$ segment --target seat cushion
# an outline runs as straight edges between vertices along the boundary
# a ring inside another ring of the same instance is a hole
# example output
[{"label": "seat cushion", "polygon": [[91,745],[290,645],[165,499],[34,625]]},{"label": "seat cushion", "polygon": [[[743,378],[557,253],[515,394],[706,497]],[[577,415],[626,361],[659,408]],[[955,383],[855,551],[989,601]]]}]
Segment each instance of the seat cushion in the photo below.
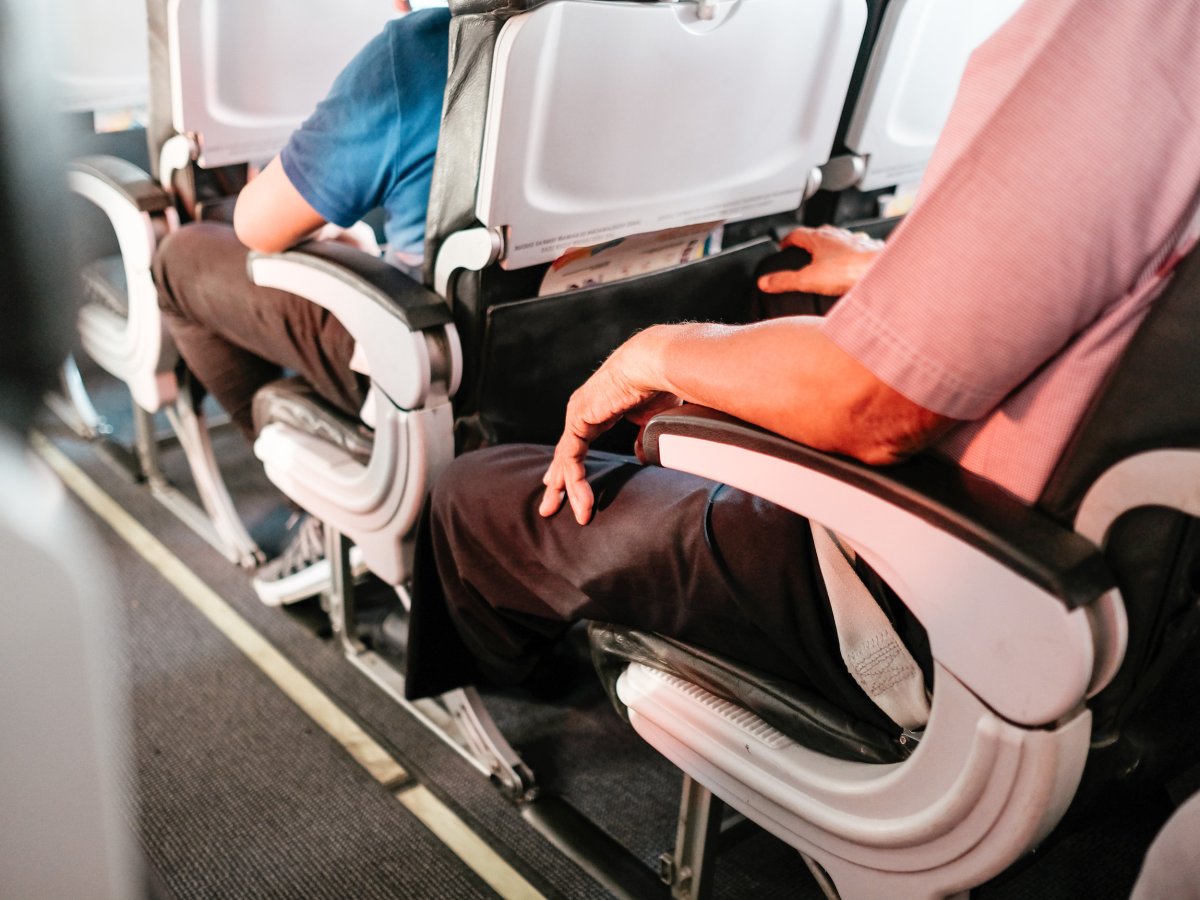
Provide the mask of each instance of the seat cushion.
[{"label": "seat cushion", "polygon": [[346,451],[356,460],[365,463],[369,460],[373,447],[373,432],[359,420],[346,415],[319,396],[302,377],[292,377],[273,382],[256,391],[251,412],[257,433],[273,422],[287,424],[301,431],[321,438]]},{"label": "seat cushion", "polygon": [[122,257],[118,254],[97,259],[84,265],[80,271],[82,283],[84,303],[97,303],[115,312],[124,318],[128,318],[128,287]]},{"label": "seat cushion", "polygon": [[625,716],[625,710],[616,693],[616,680],[629,663],[637,662],[683,679],[748,710],[809,749],[835,757],[858,762],[897,762],[907,757],[912,747],[899,743],[899,733],[890,733],[857,719],[813,691],[718,654],[665,637],[620,626],[593,622],[588,626],[594,666],[618,712]]}]

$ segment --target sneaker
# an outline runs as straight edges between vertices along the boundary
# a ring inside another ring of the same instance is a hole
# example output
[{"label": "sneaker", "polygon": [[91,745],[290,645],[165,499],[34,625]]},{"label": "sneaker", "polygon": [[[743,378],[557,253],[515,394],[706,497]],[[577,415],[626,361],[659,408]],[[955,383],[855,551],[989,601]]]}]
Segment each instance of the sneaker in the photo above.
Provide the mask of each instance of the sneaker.
[{"label": "sneaker", "polygon": [[[288,543],[279,556],[260,567],[252,580],[253,586],[261,602],[269,606],[278,606],[293,603],[330,590],[332,585],[331,569],[325,553],[325,536],[322,522],[306,512],[292,516],[288,523],[293,529]],[[357,579],[367,573],[359,547],[353,545],[350,550],[351,574]]]}]

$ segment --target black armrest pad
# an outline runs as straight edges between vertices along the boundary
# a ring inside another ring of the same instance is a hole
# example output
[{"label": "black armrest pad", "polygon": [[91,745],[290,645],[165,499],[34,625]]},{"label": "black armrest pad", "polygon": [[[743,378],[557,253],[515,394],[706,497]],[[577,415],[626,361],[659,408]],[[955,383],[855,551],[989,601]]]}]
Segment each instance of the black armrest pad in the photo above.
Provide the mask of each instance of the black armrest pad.
[{"label": "black armrest pad", "polygon": [[[346,244],[329,241],[310,241],[277,255],[282,258],[306,265],[341,279],[403,321],[410,330],[415,331],[450,323],[452,319],[450,308],[444,299],[386,262]],[[251,262],[264,254],[251,253]]]},{"label": "black armrest pad", "polygon": [[160,212],[171,205],[171,198],[151,176],[132,163],[116,157],[99,155],[79,158],[71,162],[69,169],[99,179],[126,196],[131,204],[141,212]]},{"label": "black armrest pad", "polygon": [[878,467],[818,451],[704,407],[686,406],[657,415],[646,428],[642,444],[648,459],[657,464],[661,436],[680,435],[736,446],[781,459],[835,478],[893,504],[986,553],[1074,609],[1091,601],[1114,586],[1113,578],[1098,547],[995,485],[945,461],[927,455],[894,466]]}]

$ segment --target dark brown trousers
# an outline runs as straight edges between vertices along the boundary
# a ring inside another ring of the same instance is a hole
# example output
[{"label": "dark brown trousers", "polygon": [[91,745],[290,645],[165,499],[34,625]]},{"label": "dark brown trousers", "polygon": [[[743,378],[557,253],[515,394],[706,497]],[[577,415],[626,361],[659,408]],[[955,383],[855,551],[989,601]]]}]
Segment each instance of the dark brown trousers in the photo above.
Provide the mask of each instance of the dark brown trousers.
[{"label": "dark brown trousers", "polygon": [[356,417],[365,398],[365,381],[348,367],[355,343],[344,327],[325,309],[296,295],[255,285],[247,276],[247,249],[238,241],[230,225],[216,223],[190,224],[164,240],[152,265],[161,307],[169,330],[185,364],[202,386],[212,393],[247,439],[253,441],[252,402],[256,390],[290,370],[304,377],[323,398],[347,414]]}]

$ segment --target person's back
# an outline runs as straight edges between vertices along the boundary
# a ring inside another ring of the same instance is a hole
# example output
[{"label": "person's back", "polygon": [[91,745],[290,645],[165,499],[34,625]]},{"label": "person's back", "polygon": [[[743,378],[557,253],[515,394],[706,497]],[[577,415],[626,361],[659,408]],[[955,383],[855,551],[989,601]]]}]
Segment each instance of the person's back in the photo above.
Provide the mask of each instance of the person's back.
[{"label": "person's back", "polygon": [[1141,4],[1115,3],[1098,13],[1093,3],[1028,1],[972,58],[913,211],[889,240],[887,251],[829,315],[824,334],[904,395],[961,423],[936,441],[935,449],[969,470],[998,483],[1028,503],[1035,500],[1091,397],[1116,361],[1161,287],[1158,264],[1175,250],[1200,185],[1200,135],[1193,118],[1200,95],[1200,23],[1195,2],[1152,12]]},{"label": "person's back", "polygon": [[291,137],[279,155],[241,192],[233,219],[238,238],[251,249],[273,253],[295,243],[326,223],[347,229],[375,208],[385,210],[385,231],[390,250],[411,263],[422,254],[426,212],[447,73],[449,14],[447,9],[425,9],[388,22],[383,31],[356,55],[334,82],[327,96]]},{"label": "person's back", "polygon": [[449,11],[429,9],[392,20],[336,80],[328,96],[294,134],[279,156],[282,170],[300,194],[326,222],[349,228],[370,210],[381,206],[386,213],[385,230],[389,251],[410,264],[422,256],[427,207],[446,79]]}]

